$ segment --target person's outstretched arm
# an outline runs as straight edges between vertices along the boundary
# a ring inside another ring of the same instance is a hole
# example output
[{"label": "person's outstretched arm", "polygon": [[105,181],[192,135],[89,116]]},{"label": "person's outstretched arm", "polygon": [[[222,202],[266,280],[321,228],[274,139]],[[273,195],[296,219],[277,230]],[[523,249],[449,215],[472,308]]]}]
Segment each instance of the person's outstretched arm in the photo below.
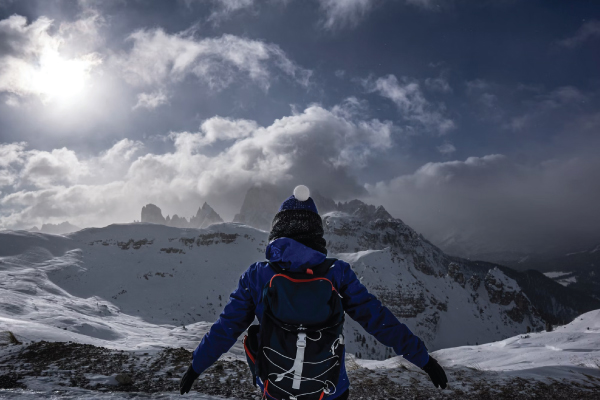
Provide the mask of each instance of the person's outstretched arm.
[{"label": "person's outstretched arm", "polygon": [[342,302],[346,313],[383,344],[394,349],[397,355],[401,355],[412,363],[421,368],[425,366],[429,359],[428,351],[424,343],[415,335],[411,332],[409,328],[395,317],[388,308],[383,306],[375,296],[369,293],[367,289],[359,280],[349,264],[343,262],[343,278],[340,290],[343,297]]},{"label": "person's outstretched arm", "polygon": [[362,326],[366,331],[374,336],[379,342],[394,349],[396,354],[400,355],[426,372],[436,387],[446,388],[447,378],[443,369],[434,358],[429,356],[426,346],[420,338],[413,334],[407,326],[399,321],[375,296],[369,293],[367,289],[359,280],[349,264],[343,262],[343,275],[340,290],[343,297],[342,301],[345,312]]},{"label": "person's outstretched arm", "polygon": [[250,325],[254,319],[255,306],[250,291],[249,276],[255,265],[253,265],[240,277],[238,287],[230,296],[229,300],[219,318],[212,326],[210,330],[204,337],[193,353],[193,361],[180,383],[180,394],[188,393],[194,381],[202,372],[213,364],[219,357],[230,349],[235,343],[237,339]]}]

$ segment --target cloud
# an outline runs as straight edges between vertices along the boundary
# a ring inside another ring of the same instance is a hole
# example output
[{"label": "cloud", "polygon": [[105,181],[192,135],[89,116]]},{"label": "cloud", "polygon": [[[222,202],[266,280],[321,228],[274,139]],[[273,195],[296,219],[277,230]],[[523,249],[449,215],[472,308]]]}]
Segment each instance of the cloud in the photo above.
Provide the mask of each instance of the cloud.
[{"label": "cloud", "polygon": [[536,96],[526,104],[528,111],[511,119],[504,125],[508,128],[517,131],[523,129],[539,118],[546,116],[551,112],[572,107],[577,107],[585,103],[589,100],[589,96],[573,86],[563,86],[546,93],[542,93]]},{"label": "cloud", "polygon": [[364,83],[365,87],[371,92],[376,92],[382,96],[389,99],[395,103],[404,119],[409,122],[415,123],[421,128],[432,131],[436,131],[441,135],[446,133],[455,128],[455,123],[450,119],[444,116],[444,105],[435,105],[426,100],[418,81],[404,77],[400,81],[393,75],[389,75],[375,80],[371,79],[367,79]]},{"label": "cloud", "polygon": [[0,144],[0,188],[14,185],[18,177],[18,169],[23,165],[23,153],[27,143],[20,142],[22,143]]},{"label": "cloud", "polygon": [[426,163],[411,174],[399,176],[388,181],[366,186],[372,198],[383,202],[391,213],[401,218],[428,238],[438,243],[453,238],[461,238],[479,252],[508,250],[515,251],[550,249],[554,246],[565,246],[579,245],[597,237],[600,215],[595,211],[600,200],[600,187],[591,183],[600,180],[600,161],[593,155],[580,153],[576,156],[565,156],[537,163],[521,164],[506,156],[495,154],[446,162]]},{"label": "cloud", "polygon": [[32,184],[38,187],[50,187],[61,184],[68,184],[77,181],[80,177],[88,174],[87,166],[79,160],[76,154],[71,150],[64,148],[59,149],[55,149],[50,152],[33,150],[26,153],[26,160],[20,176],[24,183]]},{"label": "cloud", "polygon": [[156,108],[169,102],[169,97],[161,90],[149,93],[139,93],[137,96],[138,100],[135,106],[132,108],[133,110],[141,108],[145,108],[151,110]]},{"label": "cloud", "polygon": [[441,154],[448,155],[455,152],[456,151],[456,147],[450,143],[447,143],[447,142],[437,147],[437,149]]},{"label": "cloud", "polygon": [[252,184],[265,183],[291,186],[302,182],[326,194],[341,198],[364,194],[364,188],[354,178],[355,173],[368,165],[369,161],[391,148],[394,127],[391,122],[361,118],[356,101],[350,100],[330,109],[313,104],[301,112],[276,120],[267,127],[250,120],[215,117],[205,120],[197,132],[174,132],[167,135],[173,144],[173,150],[160,154],[148,152],[140,142],[123,139],[105,151],[87,158],[65,148],[50,151],[26,150],[23,142],[1,146],[0,153],[7,156],[0,167],[0,177],[5,184],[0,203],[0,227],[25,227],[48,222],[57,223],[67,219],[79,227],[137,220],[141,207],[150,201],[159,204],[166,213],[193,214],[202,200],[213,201],[213,206],[227,217],[238,211],[245,192]]},{"label": "cloud", "polygon": [[209,18],[213,23],[217,23],[224,19],[228,18],[234,13],[254,7],[256,1],[252,0],[213,0],[216,6],[216,8],[211,14]]},{"label": "cloud", "polygon": [[[369,0],[318,0],[320,4],[321,10],[326,14],[321,24],[326,29],[332,30],[357,26],[372,9],[383,3],[383,1]],[[435,0],[402,0],[405,4],[418,7],[422,9],[434,10]]]},{"label": "cloud", "polygon": [[131,34],[127,40],[132,43],[132,48],[114,59],[117,66],[121,68],[127,81],[131,84],[142,87],[161,87],[172,82],[179,82],[190,76],[194,76],[214,90],[222,90],[244,75],[265,90],[269,88],[270,84],[280,73],[307,87],[312,71],[300,67],[290,60],[281,48],[276,45],[227,34],[216,38],[195,39],[189,31],[176,34],[167,33],[161,28],[147,30],[138,30]]},{"label": "cloud", "polygon": [[325,18],[322,25],[327,29],[334,29],[348,26],[352,27],[357,25],[362,18],[369,12],[374,5],[374,0],[319,0],[321,8],[325,14]]},{"label": "cloud", "polygon": [[[15,15],[0,21],[0,92],[7,92],[20,97],[34,95],[45,101],[51,100],[61,92],[74,88],[75,84],[82,85],[95,67],[100,64],[101,60],[97,53],[82,49],[77,43],[95,35],[100,19],[96,16],[88,16],[83,19],[67,24],[61,24],[58,30],[53,30],[53,21],[45,17],[41,17],[29,24],[24,16]],[[70,56],[65,56],[65,51]]]},{"label": "cloud", "polygon": [[445,78],[440,76],[441,77],[435,78],[427,78],[425,81],[425,85],[429,90],[436,91],[444,93],[449,93],[453,91],[452,87],[450,86],[448,82]]},{"label": "cloud", "polygon": [[561,46],[572,48],[576,47],[584,42],[589,39],[600,37],[600,21],[596,20],[591,20],[584,23],[579,29],[574,36],[564,39],[558,42]]}]

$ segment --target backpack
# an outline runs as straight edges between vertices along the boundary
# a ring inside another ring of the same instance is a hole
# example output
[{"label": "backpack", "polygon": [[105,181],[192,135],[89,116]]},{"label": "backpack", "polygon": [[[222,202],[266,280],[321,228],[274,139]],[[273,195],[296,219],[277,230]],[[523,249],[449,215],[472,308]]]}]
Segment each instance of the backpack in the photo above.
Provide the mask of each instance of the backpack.
[{"label": "backpack", "polygon": [[279,400],[322,400],[325,396],[335,393],[335,386],[338,380],[344,353],[344,338],[343,334],[344,314],[340,295],[331,281],[323,276],[337,260],[328,258],[321,264],[303,272],[289,272],[274,263],[269,263],[275,274],[263,289],[263,302],[264,310],[261,325],[252,325],[243,341],[248,362],[254,378],[258,377],[264,388],[263,398]]}]

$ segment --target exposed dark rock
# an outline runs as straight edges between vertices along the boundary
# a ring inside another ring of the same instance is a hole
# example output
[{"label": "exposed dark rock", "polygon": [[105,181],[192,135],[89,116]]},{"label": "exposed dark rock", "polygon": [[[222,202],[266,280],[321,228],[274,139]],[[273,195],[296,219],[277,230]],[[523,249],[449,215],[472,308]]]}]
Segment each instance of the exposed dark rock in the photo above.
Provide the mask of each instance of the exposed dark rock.
[{"label": "exposed dark rock", "polygon": [[473,291],[477,291],[479,288],[481,283],[481,279],[479,276],[475,275],[474,275],[467,281],[469,285],[469,286]]},{"label": "exposed dark rock", "polygon": [[115,380],[121,385],[129,385],[133,384],[133,380],[132,379],[129,375],[125,374],[118,374],[115,376]]},{"label": "exposed dark rock", "polygon": [[162,213],[160,208],[152,204],[148,204],[142,208],[142,215],[141,222],[155,223],[180,228],[205,228],[215,223],[220,223],[224,221],[222,219],[208,203],[204,202],[204,204],[199,208],[197,214],[188,220],[184,217],[180,217],[176,214],[163,218]]},{"label": "exposed dark rock", "polygon": [[153,204],[148,204],[142,208],[141,215],[141,222],[144,222],[160,224],[166,224],[166,220],[163,216],[160,208]]},{"label": "exposed dark rock", "polygon": [[224,222],[222,218],[212,208],[209,204],[205,202],[198,210],[196,216],[192,217],[189,223],[190,226],[196,228],[205,228],[211,225],[216,223],[220,223]]},{"label": "exposed dark rock", "polygon": [[450,263],[448,267],[448,276],[458,283],[463,287],[465,287],[465,279],[463,273],[461,272],[461,268],[458,264],[454,263]]},{"label": "exposed dark rock", "polygon": [[270,231],[272,222],[274,217],[282,203],[290,194],[285,194],[281,188],[274,185],[263,184],[265,185],[251,187],[246,194],[239,214],[235,215],[233,222],[239,222],[266,231]]},{"label": "exposed dark rock", "polygon": [[71,224],[67,221],[57,224],[43,224],[39,231],[43,233],[58,234],[65,234],[75,232],[80,230],[81,228]]},{"label": "exposed dark rock", "polygon": [[[26,388],[21,381],[26,377],[45,377],[79,388],[77,392],[81,396],[81,389],[97,392],[109,391],[122,396],[144,397],[143,393],[179,393],[179,379],[190,364],[191,352],[182,348],[167,348],[153,355],[144,355],[134,352],[126,352],[88,345],[69,343],[51,343],[42,341],[23,347],[22,351],[4,355],[0,360],[0,389]],[[436,389],[423,372],[401,365],[397,368],[373,370],[359,367],[349,356],[346,360],[349,378],[352,384],[350,391],[352,399],[374,400],[407,398],[420,400],[431,399],[447,400],[454,399],[495,399],[504,400],[537,398],[544,399],[596,399],[600,386],[596,378],[590,377],[586,384],[553,380],[549,384],[533,379],[509,378],[495,372],[461,368],[445,367],[449,380],[449,387],[445,390]],[[259,399],[262,395],[252,383],[251,374],[246,363],[240,360],[220,360],[203,372],[190,391],[204,395],[247,400]],[[84,374],[103,375],[109,377],[123,375],[129,377],[124,379],[128,384],[112,385],[91,383]]]},{"label": "exposed dark rock", "polygon": [[0,331],[0,346],[7,345],[20,345],[21,343],[15,336],[11,331]]}]

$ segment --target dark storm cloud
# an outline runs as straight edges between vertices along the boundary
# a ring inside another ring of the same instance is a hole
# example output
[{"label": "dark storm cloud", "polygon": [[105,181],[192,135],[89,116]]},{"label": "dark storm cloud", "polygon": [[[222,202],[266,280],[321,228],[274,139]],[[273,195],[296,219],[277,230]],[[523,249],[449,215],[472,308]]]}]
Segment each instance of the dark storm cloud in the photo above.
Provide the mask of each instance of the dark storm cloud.
[{"label": "dark storm cloud", "polygon": [[382,200],[390,212],[400,217],[410,225],[416,227],[428,238],[438,243],[457,242],[462,246],[465,256],[500,251],[564,250],[576,246],[585,246],[598,240],[598,227],[600,223],[600,214],[595,211],[600,203],[600,188],[594,183],[600,180],[600,162],[597,157],[590,154],[549,160],[536,165],[524,165],[502,155],[490,155],[482,157],[471,157],[463,161],[453,161],[425,164],[412,174],[401,176],[389,182],[368,187],[374,197]]}]

